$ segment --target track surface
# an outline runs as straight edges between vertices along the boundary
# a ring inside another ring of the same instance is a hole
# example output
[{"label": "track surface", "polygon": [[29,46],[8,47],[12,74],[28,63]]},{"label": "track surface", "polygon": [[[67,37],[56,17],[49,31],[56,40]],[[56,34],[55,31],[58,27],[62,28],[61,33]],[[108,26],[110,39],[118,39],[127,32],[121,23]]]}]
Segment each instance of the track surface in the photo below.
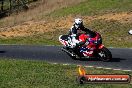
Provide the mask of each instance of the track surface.
[{"label": "track surface", "polygon": [[61,51],[61,46],[39,46],[23,45],[0,45],[0,57],[6,57],[20,59],[37,60],[41,60],[49,62],[59,63],[72,64],[85,65],[90,66],[88,65],[103,67],[108,67],[116,69],[119,69],[132,70],[132,49],[124,49],[116,48],[112,48],[108,49],[112,52],[113,58],[114,59],[110,62],[101,62],[103,61],[92,59],[94,60],[74,60],[70,58],[67,54]]}]

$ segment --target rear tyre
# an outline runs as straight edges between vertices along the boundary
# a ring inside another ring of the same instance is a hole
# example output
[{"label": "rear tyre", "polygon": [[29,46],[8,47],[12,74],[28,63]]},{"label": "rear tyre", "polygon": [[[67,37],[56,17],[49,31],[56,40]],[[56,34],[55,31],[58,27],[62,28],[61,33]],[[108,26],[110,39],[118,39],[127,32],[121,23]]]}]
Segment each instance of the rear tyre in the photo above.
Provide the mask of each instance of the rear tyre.
[{"label": "rear tyre", "polygon": [[105,62],[107,62],[111,60],[112,59],[112,55],[110,51],[106,48],[104,48],[106,47],[102,48],[98,54],[100,59],[101,60]]}]

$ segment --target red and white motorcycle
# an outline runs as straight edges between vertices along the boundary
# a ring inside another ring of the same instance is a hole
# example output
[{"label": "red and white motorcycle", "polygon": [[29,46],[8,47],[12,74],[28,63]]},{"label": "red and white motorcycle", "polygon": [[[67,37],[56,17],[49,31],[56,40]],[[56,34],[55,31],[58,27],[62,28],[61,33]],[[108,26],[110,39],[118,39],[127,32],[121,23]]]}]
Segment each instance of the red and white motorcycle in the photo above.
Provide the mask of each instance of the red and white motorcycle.
[{"label": "red and white motorcycle", "polygon": [[61,35],[59,36],[59,40],[64,46],[62,49],[62,51],[66,52],[68,55],[74,59],[90,58],[97,58],[103,61],[110,61],[112,59],[112,55],[110,51],[102,44],[102,39],[100,34],[96,32],[95,31],[96,35],[91,37],[89,34],[83,33],[78,35],[78,39],[79,41],[83,41],[84,43],[84,44],[77,47],[76,48],[72,48],[73,46],[71,39],[72,38],[68,35]]}]

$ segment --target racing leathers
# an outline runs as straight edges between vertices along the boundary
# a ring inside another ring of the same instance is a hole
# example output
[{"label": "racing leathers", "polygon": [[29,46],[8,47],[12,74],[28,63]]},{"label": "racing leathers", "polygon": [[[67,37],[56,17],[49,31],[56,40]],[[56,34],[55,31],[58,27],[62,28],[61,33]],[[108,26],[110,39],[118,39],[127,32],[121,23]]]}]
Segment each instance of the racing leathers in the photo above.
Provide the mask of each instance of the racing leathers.
[{"label": "racing leathers", "polygon": [[88,33],[90,37],[94,37],[96,34],[96,33],[92,31],[87,28],[86,28],[83,26],[77,29],[76,28],[74,24],[69,31],[69,35],[71,38],[71,46],[69,47],[74,48],[76,47],[84,44],[86,42],[80,41],[78,40],[77,37],[80,31],[82,31],[86,33],[87,35]]}]

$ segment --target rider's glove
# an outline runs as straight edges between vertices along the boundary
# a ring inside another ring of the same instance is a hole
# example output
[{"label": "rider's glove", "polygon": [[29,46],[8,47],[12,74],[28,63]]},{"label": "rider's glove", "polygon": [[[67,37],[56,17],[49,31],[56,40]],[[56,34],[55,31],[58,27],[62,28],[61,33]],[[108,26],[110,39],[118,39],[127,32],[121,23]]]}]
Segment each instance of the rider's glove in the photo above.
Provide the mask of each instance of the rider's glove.
[{"label": "rider's glove", "polygon": [[71,48],[75,48],[76,46],[79,42],[77,39],[73,38],[72,38],[70,43],[71,47],[70,45]]},{"label": "rider's glove", "polygon": [[78,44],[79,43],[79,39],[78,41],[74,36],[72,39],[72,42]]}]

